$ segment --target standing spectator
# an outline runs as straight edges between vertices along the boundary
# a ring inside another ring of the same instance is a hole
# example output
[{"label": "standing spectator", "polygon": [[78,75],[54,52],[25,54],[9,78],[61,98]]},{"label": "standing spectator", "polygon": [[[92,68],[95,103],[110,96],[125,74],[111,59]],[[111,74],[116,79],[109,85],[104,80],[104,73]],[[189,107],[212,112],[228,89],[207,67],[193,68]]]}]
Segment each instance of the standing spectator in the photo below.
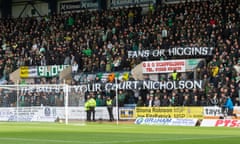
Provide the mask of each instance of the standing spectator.
[{"label": "standing spectator", "polygon": [[233,103],[230,97],[228,96],[223,98],[225,98],[225,101],[223,107],[223,112],[228,116],[232,116],[233,115],[233,111],[234,107]]},{"label": "standing spectator", "polygon": [[201,96],[200,105],[201,106],[207,106],[208,105],[207,102],[206,98],[203,96]]},{"label": "standing spectator", "polygon": [[236,97],[233,102],[234,106],[240,106],[240,101],[239,97]]},{"label": "standing spectator", "polygon": [[161,104],[160,100],[158,96],[156,96],[154,97],[153,106],[155,107],[159,107]]},{"label": "standing spectator", "polygon": [[120,107],[123,106],[126,98],[126,93],[124,93],[121,89],[119,92],[118,98],[118,102]]},{"label": "standing spectator", "polygon": [[144,106],[144,102],[141,95],[140,97],[139,95],[136,106],[139,107],[140,107]]},{"label": "standing spectator", "polygon": [[128,17],[128,24],[132,25],[134,21],[134,14],[132,10],[129,10]]},{"label": "standing spectator", "polygon": [[176,100],[175,96],[171,95],[173,96],[169,97],[170,106],[175,106],[176,104]]},{"label": "standing spectator", "polygon": [[169,103],[169,99],[167,95],[168,94],[165,94],[162,99],[161,102],[161,106],[169,106],[170,102]]},{"label": "standing spectator", "polygon": [[101,94],[97,94],[96,97],[96,106],[104,106],[105,103]]},{"label": "standing spectator", "polygon": [[3,102],[3,107],[9,107],[10,106],[9,99],[9,95],[7,94],[6,93],[3,97],[2,104]]},{"label": "standing spectator", "polygon": [[210,105],[213,106],[218,106],[219,102],[218,95],[217,93],[213,93],[215,94],[211,97],[213,98],[210,98]]},{"label": "standing spectator", "polygon": [[145,106],[148,107],[152,107],[153,105],[153,95],[147,95],[146,101],[145,102]]},{"label": "standing spectator", "polygon": [[72,68],[72,73],[75,74],[78,72],[79,66],[77,62],[78,61],[74,61],[72,65],[71,64]]},{"label": "standing spectator", "polygon": [[184,98],[182,107],[183,106],[190,106],[190,101],[189,96],[185,95]]},{"label": "standing spectator", "polygon": [[193,98],[193,99],[191,103],[192,106],[200,106],[200,103],[198,95],[194,95]]}]

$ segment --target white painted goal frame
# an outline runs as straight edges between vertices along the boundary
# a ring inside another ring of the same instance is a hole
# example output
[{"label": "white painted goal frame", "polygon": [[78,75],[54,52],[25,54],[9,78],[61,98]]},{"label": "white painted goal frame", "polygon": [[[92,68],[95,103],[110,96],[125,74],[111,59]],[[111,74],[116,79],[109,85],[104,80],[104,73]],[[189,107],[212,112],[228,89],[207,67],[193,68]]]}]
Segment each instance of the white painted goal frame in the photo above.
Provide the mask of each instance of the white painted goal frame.
[{"label": "white painted goal frame", "polygon": [[[80,93],[73,91],[74,87],[72,87],[66,84],[33,84],[31,85],[23,84],[21,85],[0,85],[0,107],[1,105],[0,111],[1,115],[0,121],[28,121],[26,122],[35,121],[46,121],[65,122],[65,124],[69,124],[69,110],[71,109],[71,114],[75,119],[72,121],[83,124],[85,120],[84,103],[84,97],[83,93],[80,97]],[[53,103],[49,102],[49,98],[54,100],[58,99],[62,105],[54,105]],[[37,99],[41,99],[47,98],[45,104],[42,100],[39,104]],[[76,98],[69,101],[69,95],[69,91],[71,96],[75,96]],[[71,102],[75,102],[73,107],[69,108],[69,102],[72,107]],[[63,102],[59,97],[63,96]],[[79,95],[79,101],[76,99]],[[31,103],[32,98],[34,102]],[[76,117],[74,113],[72,112],[76,112]],[[53,115],[53,113],[57,115]],[[81,103],[80,101],[81,98]]]}]

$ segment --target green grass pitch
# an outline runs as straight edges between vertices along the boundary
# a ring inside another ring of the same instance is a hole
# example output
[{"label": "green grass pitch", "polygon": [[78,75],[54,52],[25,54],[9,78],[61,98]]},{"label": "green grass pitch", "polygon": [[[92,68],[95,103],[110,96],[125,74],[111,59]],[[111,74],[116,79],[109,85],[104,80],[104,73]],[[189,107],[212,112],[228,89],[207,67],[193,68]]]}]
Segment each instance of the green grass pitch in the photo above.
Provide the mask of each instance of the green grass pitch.
[{"label": "green grass pitch", "polygon": [[209,128],[205,127],[188,127],[178,126],[180,127],[172,126],[152,126],[129,124],[122,124],[116,125],[115,123],[109,124],[97,123],[89,123],[84,125],[70,124],[68,125],[56,123],[24,123],[0,122],[0,143],[3,144],[205,144],[238,144],[240,141],[240,128],[213,127]]}]

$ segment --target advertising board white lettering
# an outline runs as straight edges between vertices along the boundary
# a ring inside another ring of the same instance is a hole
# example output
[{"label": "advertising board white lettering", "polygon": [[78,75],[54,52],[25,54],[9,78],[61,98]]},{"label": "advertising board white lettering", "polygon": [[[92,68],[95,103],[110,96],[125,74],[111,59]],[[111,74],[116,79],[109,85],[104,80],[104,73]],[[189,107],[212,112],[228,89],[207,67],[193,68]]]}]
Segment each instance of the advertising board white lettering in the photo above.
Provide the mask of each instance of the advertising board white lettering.
[{"label": "advertising board white lettering", "polygon": [[142,125],[160,125],[177,126],[195,126],[197,122],[197,119],[190,119],[182,118],[184,119],[178,118],[161,118],[145,117],[138,117],[137,119],[136,117],[135,124]]}]

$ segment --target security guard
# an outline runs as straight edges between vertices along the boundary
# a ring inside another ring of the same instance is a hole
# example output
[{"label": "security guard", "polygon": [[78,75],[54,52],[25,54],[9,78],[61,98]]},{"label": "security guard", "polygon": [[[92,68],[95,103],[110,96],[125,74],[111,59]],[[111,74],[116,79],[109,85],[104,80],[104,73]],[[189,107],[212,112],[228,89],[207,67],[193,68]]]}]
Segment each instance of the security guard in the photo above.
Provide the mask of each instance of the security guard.
[{"label": "security guard", "polygon": [[92,97],[88,100],[89,111],[90,115],[89,113],[90,117],[90,121],[91,121],[91,117],[92,115],[92,120],[95,121],[95,114],[96,100],[95,101],[94,96],[90,96]]},{"label": "security guard", "polygon": [[85,106],[86,116],[87,121],[90,121],[90,112],[89,101],[90,97],[88,96],[87,95],[87,99],[84,106]]},{"label": "security guard", "polygon": [[109,121],[113,121],[114,120],[113,113],[113,105],[112,100],[109,96],[106,101],[107,108],[109,115]]}]

